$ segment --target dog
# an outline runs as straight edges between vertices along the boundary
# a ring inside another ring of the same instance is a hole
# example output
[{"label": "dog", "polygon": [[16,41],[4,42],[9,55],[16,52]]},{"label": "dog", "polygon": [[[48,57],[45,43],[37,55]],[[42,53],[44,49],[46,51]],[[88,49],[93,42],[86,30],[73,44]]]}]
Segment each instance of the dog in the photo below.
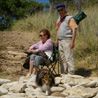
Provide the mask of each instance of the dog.
[{"label": "dog", "polygon": [[46,95],[49,95],[51,92],[51,90],[50,90],[53,85],[55,85],[55,81],[54,76],[48,69],[41,69],[43,70],[40,69],[37,74],[36,79],[36,84],[42,88],[42,91],[46,93]]}]

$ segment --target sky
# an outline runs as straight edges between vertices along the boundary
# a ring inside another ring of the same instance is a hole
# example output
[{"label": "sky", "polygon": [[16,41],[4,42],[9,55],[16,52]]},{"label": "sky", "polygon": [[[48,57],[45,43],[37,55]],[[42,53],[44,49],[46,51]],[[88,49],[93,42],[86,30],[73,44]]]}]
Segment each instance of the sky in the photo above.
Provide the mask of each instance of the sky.
[{"label": "sky", "polygon": [[44,4],[46,3],[49,3],[49,0],[33,0]]}]

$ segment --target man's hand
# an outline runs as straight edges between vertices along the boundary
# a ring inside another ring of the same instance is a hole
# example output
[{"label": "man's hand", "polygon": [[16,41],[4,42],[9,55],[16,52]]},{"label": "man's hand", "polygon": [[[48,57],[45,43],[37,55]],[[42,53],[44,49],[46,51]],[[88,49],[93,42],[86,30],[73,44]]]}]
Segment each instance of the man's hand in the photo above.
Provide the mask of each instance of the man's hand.
[{"label": "man's hand", "polygon": [[70,47],[70,49],[73,49],[74,47],[74,42],[71,42]]},{"label": "man's hand", "polygon": [[55,45],[57,48],[58,44],[58,41],[55,41]]}]

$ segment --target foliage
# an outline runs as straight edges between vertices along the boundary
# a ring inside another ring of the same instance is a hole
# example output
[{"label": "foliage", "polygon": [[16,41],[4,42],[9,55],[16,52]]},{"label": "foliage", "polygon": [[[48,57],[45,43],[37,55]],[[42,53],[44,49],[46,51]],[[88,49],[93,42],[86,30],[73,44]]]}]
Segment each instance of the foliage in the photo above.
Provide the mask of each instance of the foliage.
[{"label": "foliage", "polygon": [[74,0],[49,0],[50,3],[54,2],[56,4],[60,3],[64,3],[65,1],[69,1],[67,2],[72,1]]},{"label": "foliage", "polygon": [[45,3],[45,8],[49,8],[51,6],[47,3]]},{"label": "foliage", "polygon": [[93,5],[98,4],[98,0],[88,0],[88,3],[93,6]]},{"label": "foliage", "polygon": [[0,0],[0,12],[1,10],[0,15],[0,30],[2,30],[8,27],[12,24],[13,18],[16,20],[22,18],[26,17],[32,14],[33,12],[34,14],[34,8],[36,11],[37,12],[43,9],[43,5],[37,2],[33,1],[29,1],[29,2],[25,0]]}]

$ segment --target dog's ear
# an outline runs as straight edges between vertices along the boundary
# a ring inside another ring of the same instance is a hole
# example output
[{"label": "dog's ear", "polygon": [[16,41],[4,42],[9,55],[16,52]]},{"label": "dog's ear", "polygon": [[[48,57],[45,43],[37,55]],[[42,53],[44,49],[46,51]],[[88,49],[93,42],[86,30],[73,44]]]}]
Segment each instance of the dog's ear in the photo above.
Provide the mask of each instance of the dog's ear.
[{"label": "dog's ear", "polygon": [[53,78],[55,78],[53,74],[53,73],[50,72],[50,76],[49,77],[51,78],[51,82],[50,86],[56,85],[55,84],[55,79]]},{"label": "dog's ear", "polygon": [[36,82],[38,86],[42,86],[42,79],[45,77],[41,76],[43,77],[38,77],[37,81]]},{"label": "dog's ear", "polygon": [[54,78],[53,79],[55,78],[53,74],[54,73],[49,72],[50,76],[50,78]]},{"label": "dog's ear", "polygon": [[37,73],[36,80],[36,82],[38,86],[42,86],[42,82],[41,79],[43,78],[42,71],[43,70],[39,70]]}]

